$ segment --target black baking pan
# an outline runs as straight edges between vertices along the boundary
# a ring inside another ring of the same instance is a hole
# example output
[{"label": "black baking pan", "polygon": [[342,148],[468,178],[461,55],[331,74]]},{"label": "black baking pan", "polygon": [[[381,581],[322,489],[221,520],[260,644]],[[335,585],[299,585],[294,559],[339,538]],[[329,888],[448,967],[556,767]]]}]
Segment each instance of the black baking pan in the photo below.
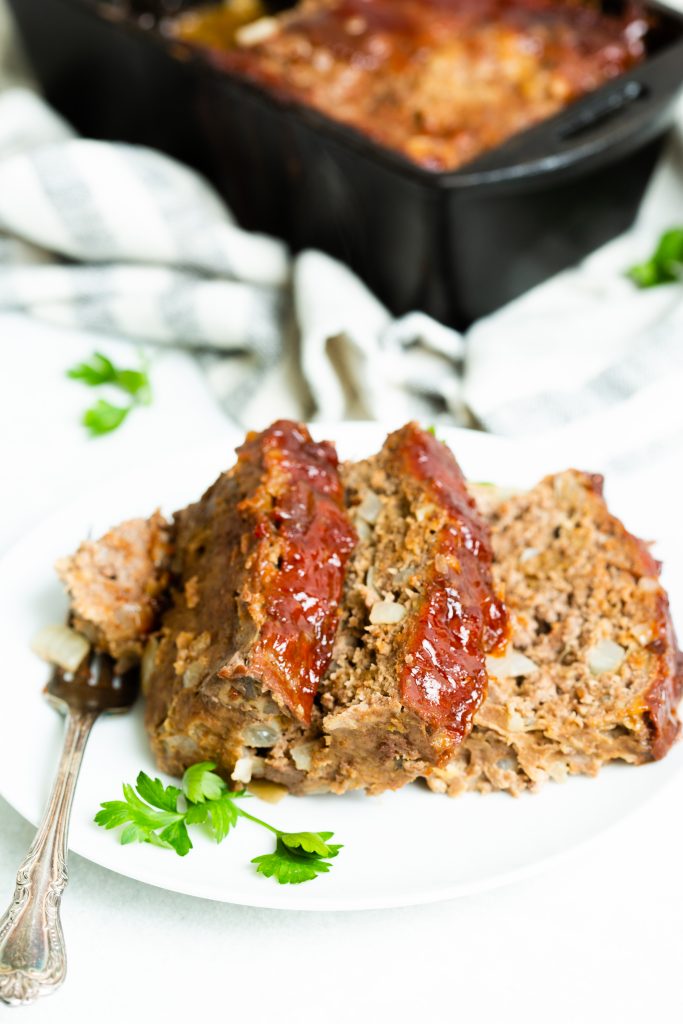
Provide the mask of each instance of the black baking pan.
[{"label": "black baking pan", "polygon": [[136,0],[132,6],[88,0],[9,0],[34,70],[48,98],[83,134],[153,145],[199,168],[215,183],[244,227],[280,235],[296,250],[316,246],[348,262],[395,314],[418,308],[461,329],[584,256],[631,225],[655,163],[683,80],[683,16],[657,2],[648,5],[658,16],[647,59],[639,66],[455,172],[433,172],[308,108],[284,101],[257,86],[212,67],[201,55],[167,39],[156,27],[156,15],[174,7],[174,0]]}]

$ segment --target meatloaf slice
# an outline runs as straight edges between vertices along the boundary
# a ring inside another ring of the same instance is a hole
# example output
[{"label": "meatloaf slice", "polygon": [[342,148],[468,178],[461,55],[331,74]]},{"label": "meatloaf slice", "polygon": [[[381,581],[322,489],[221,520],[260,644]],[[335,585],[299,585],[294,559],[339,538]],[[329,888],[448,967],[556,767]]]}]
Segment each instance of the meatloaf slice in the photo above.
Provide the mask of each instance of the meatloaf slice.
[{"label": "meatloaf slice", "polygon": [[665,591],[659,581],[659,566],[644,543],[636,538],[609,512],[602,496],[602,478],[571,470],[545,479],[529,492],[505,499],[489,513],[494,552],[494,578],[504,588],[511,619],[510,648],[504,658],[488,658],[490,684],[487,701],[477,712],[470,737],[456,752],[448,765],[430,774],[430,788],[455,796],[465,790],[507,790],[515,795],[550,778],[560,780],[571,774],[595,775],[603,764],[616,759],[636,764],[663,757],[680,731],[676,711],[683,684],[683,674]]},{"label": "meatloaf slice", "polygon": [[169,525],[158,511],[148,519],[133,519],[116,526],[98,540],[83,542],[74,554],[59,561],[56,568],[70,595],[72,624],[99,650],[110,654],[125,667],[140,661],[146,639],[158,623],[158,612],[169,577],[168,570],[171,551]]},{"label": "meatloaf slice", "polygon": [[462,474],[450,450],[413,423],[390,435],[378,456],[342,468],[348,506],[360,538],[349,563],[340,625],[332,663],[320,690],[321,738],[298,743],[293,767],[266,760],[265,776],[286,783],[293,791],[365,789],[372,793],[398,788],[442,762],[469,732],[474,715],[486,693],[485,655],[505,638],[506,613],[493,587],[488,529],[467,492]]},{"label": "meatloaf slice", "polygon": [[316,691],[330,661],[337,630],[346,563],[357,537],[345,511],[336,453],[331,443],[314,443],[303,425],[280,420],[260,434],[249,433],[233,469],[221,476],[199,501],[175,515],[175,560],[170,605],[163,618],[160,632],[150,643],[143,664],[143,684],[147,697],[146,724],[159,767],[176,776],[198,759],[212,759],[227,775],[244,782],[273,747],[290,744],[310,728]]}]

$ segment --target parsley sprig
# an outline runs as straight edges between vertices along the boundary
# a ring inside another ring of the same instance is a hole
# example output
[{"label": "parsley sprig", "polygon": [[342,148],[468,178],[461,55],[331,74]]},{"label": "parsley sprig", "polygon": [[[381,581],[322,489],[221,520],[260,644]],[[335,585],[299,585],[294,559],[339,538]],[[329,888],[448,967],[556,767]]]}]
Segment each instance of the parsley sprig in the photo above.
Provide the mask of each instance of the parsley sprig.
[{"label": "parsley sprig", "polygon": [[106,829],[122,828],[120,843],[145,842],[172,850],[183,857],[193,848],[187,826],[204,825],[218,844],[222,842],[242,817],[267,830],[275,836],[275,851],[252,858],[258,873],[275,879],[281,884],[297,884],[311,880],[331,869],[330,860],[338,855],[341,845],[329,843],[333,832],[284,832],[247,811],[242,802],[250,795],[244,790],[233,793],[213,770],[217,766],[209,761],[196,764],[186,770],[180,788],[172,785],[165,786],[159,778],[152,779],[141,770],[134,786],[123,784],[124,799],[104,802],[93,820]]},{"label": "parsley sprig", "polygon": [[670,283],[683,281],[683,227],[670,229],[662,235],[652,256],[642,263],[634,266],[628,270],[627,275],[639,288],[648,288]]},{"label": "parsley sprig", "polygon": [[120,426],[134,407],[151,404],[152,394],[147,365],[144,361],[139,369],[121,368],[116,367],[109,358],[99,352],[94,352],[89,361],[77,364],[67,371],[67,377],[93,388],[108,385],[124,393],[128,398],[126,406],[116,405],[104,399],[100,399],[84,412],[81,422],[92,436],[100,436],[111,432]]}]

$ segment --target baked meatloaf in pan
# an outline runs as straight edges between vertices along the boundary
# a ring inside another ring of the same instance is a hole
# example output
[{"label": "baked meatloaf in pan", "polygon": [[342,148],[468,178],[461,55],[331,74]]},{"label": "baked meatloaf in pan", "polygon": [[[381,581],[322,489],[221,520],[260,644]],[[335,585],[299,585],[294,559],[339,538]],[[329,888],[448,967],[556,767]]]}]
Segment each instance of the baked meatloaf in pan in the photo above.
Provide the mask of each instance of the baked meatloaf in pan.
[{"label": "baked meatloaf in pan", "polygon": [[317,246],[348,262],[395,313],[419,308],[461,328],[573,262],[630,225],[653,166],[683,77],[683,16],[657,2],[611,0],[301,0],[296,9],[274,16],[275,30],[248,25],[245,44],[232,49],[187,30],[185,18],[158,17],[165,3],[80,0],[10,0],[32,62],[49,99],[84,133],[157,145],[201,168],[220,188],[243,225],[283,237],[296,249]]}]

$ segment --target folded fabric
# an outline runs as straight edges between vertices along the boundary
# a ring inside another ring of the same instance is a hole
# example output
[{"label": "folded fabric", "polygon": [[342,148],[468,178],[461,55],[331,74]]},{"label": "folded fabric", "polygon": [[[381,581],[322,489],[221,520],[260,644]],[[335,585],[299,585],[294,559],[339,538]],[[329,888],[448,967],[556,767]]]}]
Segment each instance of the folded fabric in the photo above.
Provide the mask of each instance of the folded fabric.
[{"label": "folded fabric", "polygon": [[675,284],[640,291],[626,276],[627,269],[650,255],[663,231],[683,224],[683,115],[667,144],[666,151],[653,178],[633,229],[586,259],[582,264],[561,274],[470,329],[467,339],[466,401],[489,430],[509,435],[526,435],[557,428],[614,407],[670,375],[683,374],[683,285]]},{"label": "folded fabric", "polygon": [[209,383],[226,411],[236,420],[259,415],[259,394],[267,394],[272,413],[280,411],[272,382],[289,380],[290,395],[282,396],[291,414],[330,417],[387,415],[392,409],[409,416],[459,415],[457,360],[463,353],[459,336],[421,314],[394,322],[388,313],[346,268],[319,253],[304,254],[295,264],[295,299],[306,388],[293,364],[289,255],[280,240],[240,230],[219,195],[197,174],[162,154],[145,148],[81,139],[32,91],[16,87],[0,95],[0,310],[20,311],[54,324],[166,345],[199,348]]}]

